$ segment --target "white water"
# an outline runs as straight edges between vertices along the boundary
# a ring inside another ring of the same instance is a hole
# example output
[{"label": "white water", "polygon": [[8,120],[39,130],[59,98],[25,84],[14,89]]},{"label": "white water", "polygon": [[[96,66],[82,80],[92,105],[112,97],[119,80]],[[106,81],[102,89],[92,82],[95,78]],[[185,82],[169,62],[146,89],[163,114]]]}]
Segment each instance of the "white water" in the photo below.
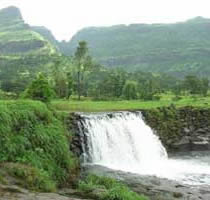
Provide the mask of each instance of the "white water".
[{"label": "white water", "polygon": [[146,125],[140,112],[130,113],[132,112],[118,112],[120,113],[106,114],[97,114],[82,117],[85,119],[81,122],[86,131],[85,134],[87,138],[87,149],[84,156],[86,158],[93,164],[99,164],[114,169],[147,175],[155,175],[161,177],[172,179],[189,184],[210,184],[210,163],[194,159],[169,159],[166,151],[158,137],[155,135],[150,127]]}]

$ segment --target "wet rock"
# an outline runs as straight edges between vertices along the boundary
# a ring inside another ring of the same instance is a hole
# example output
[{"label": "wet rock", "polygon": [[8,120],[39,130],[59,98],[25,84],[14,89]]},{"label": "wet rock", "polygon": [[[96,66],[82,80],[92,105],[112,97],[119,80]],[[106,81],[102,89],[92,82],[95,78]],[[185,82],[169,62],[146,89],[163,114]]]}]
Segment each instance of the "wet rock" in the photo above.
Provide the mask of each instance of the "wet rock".
[{"label": "wet rock", "polygon": [[189,133],[190,133],[190,129],[186,127],[185,126],[184,131],[186,134]]},{"label": "wet rock", "polygon": [[107,176],[118,179],[119,180],[127,185],[134,191],[137,193],[146,195],[147,196],[152,200],[159,200],[157,199],[166,200],[209,200],[210,198],[210,190],[209,186],[193,186],[181,184],[175,181],[170,180],[153,176],[146,176],[135,174],[120,171],[109,169],[105,167],[99,166],[84,166],[83,176],[84,176],[89,173],[95,174],[101,176]]},{"label": "wet rock", "polygon": [[165,107],[163,108],[147,110],[143,110],[142,113],[146,122],[155,132],[160,138],[162,142],[169,152],[186,151],[201,151],[210,149],[210,109],[199,108],[191,107],[177,108],[173,107]]}]

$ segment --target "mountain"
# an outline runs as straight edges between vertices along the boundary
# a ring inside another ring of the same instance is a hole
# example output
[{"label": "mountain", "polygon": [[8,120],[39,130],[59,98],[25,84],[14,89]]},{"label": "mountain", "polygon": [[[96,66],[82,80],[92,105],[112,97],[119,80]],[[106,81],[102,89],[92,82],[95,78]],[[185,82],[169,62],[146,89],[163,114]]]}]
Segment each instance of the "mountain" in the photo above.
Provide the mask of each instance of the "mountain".
[{"label": "mountain", "polygon": [[12,6],[7,8],[0,10],[0,73],[1,87],[5,90],[17,90],[18,84],[19,83],[17,80],[25,78],[25,81],[29,80],[29,77],[42,68],[46,65],[50,63],[53,56],[57,55],[57,51],[55,46],[54,46],[37,31],[34,30],[34,28],[25,23],[23,19],[20,10],[17,8]]},{"label": "mountain", "polygon": [[56,40],[56,39],[50,30],[43,26],[32,26],[32,28],[31,26],[32,30],[38,33],[52,44],[54,45],[54,48],[55,46],[58,51],[59,49],[59,41]]},{"label": "mountain", "polygon": [[[29,81],[29,77],[37,72],[46,69],[56,56],[60,55],[61,52],[66,55],[73,55],[75,51],[79,41],[84,40],[88,42],[90,53],[96,61],[108,67],[121,67],[129,71],[141,70],[141,71],[157,73],[162,72],[172,74],[181,77],[187,74],[192,73],[202,76],[210,76],[210,20],[202,17],[197,17],[181,23],[169,24],[141,24],[119,25],[108,27],[93,27],[85,28],[80,31],[68,42],[64,41],[60,42],[56,40],[52,33],[46,28],[42,26],[30,26],[24,22],[20,10],[13,6],[0,10],[0,73],[1,87],[5,90],[18,90],[19,79],[25,79],[26,82]],[[21,84],[27,85],[25,82]]]},{"label": "mountain", "polygon": [[92,27],[83,29],[74,36],[71,41],[62,44],[60,50],[67,55],[72,55],[76,48],[79,40],[86,40],[89,45],[91,55],[100,63],[110,67],[122,67],[129,71],[140,70],[154,72],[167,72],[178,76],[190,73],[195,73],[201,75],[210,75],[210,19],[206,19],[201,17],[197,17],[182,23],[168,24],[142,24],[120,25],[108,27]]}]

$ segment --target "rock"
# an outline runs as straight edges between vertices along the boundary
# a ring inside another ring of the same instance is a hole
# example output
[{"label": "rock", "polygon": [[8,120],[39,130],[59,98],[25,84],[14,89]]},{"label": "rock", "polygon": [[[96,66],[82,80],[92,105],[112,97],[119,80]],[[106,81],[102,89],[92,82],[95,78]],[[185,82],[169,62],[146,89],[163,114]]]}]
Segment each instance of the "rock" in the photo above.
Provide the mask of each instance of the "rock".
[{"label": "rock", "polygon": [[99,188],[96,188],[88,194],[88,197],[95,199],[99,199],[101,196],[101,194],[105,194],[107,190]]},{"label": "rock", "polygon": [[24,194],[12,194],[14,195],[9,194],[3,195],[4,196],[0,197],[0,200],[82,200],[77,198],[73,198],[62,196],[57,194],[49,193],[37,193],[39,194],[34,193],[30,193],[26,195]]},{"label": "rock", "polygon": [[17,186],[13,185],[7,186],[9,185],[1,185],[0,183],[0,192],[13,193],[24,193],[22,194],[27,193],[27,190],[21,188]]},{"label": "rock", "polygon": [[202,128],[200,128],[196,130],[196,133],[199,134],[205,134],[207,130]]},{"label": "rock", "polygon": [[191,150],[191,144],[190,137],[188,136],[186,136],[184,137],[179,141],[175,143],[173,143],[173,148],[176,150],[181,151],[185,151],[183,152]]},{"label": "rock", "polygon": [[190,133],[190,129],[186,127],[184,129],[185,134],[186,133]]},{"label": "rock", "polygon": [[60,190],[59,189],[58,194],[65,196],[79,196],[80,194],[77,190],[70,188],[64,188]]},{"label": "rock", "polygon": [[199,108],[191,107],[175,108],[167,107],[163,107],[165,108],[147,110],[143,110],[142,113],[146,122],[155,132],[159,137],[166,148],[167,148],[168,152],[181,151],[201,151],[210,149],[210,109]]},{"label": "rock", "polygon": [[210,198],[210,190],[209,186],[196,187],[192,187],[188,185],[181,184],[175,181],[170,180],[153,176],[146,176],[119,171],[106,168],[106,167],[99,166],[95,166],[91,165],[92,166],[87,166],[83,167],[85,168],[83,175],[84,176],[89,173],[94,174],[101,176],[108,176],[117,179],[122,182],[129,186],[131,189],[137,193],[146,195],[147,196],[152,200],[159,200],[157,199],[166,200],[209,200]]},{"label": "rock", "polygon": [[183,137],[180,141],[179,141],[173,144],[176,146],[179,146],[186,145],[190,144],[190,137],[188,136]]},{"label": "rock", "polygon": [[[21,188],[17,186],[13,186],[5,185],[7,186],[1,185],[0,186],[0,200],[86,200],[84,199],[69,197],[73,194],[66,196],[60,194],[52,193],[39,193],[31,192],[27,190]],[[67,193],[71,193],[69,188]],[[72,191],[74,191],[73,189]],[[75,196],[75,193],[74,194]]]}]

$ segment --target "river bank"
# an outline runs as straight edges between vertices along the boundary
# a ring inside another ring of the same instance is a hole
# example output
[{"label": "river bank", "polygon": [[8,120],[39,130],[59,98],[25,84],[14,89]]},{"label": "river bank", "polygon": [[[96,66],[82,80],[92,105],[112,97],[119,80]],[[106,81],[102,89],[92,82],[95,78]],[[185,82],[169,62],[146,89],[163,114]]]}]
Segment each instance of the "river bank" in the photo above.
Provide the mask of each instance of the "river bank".
[{"label": "river bank", "polygon": [[[0,143],[0,199],[31,199],[36,198],[37,200],[48,199],[62,199],[60,200],[85,198],[87,191],[79,194],[78,189],[79,182],[84,180],[85,176],[81,176],[81,170],[80,165],[83,161],[81,156],[84,152],[84,147],[87,143],[87,137],[83,134],[87,131],[87,127],[78,128],[78,124],[83,118],[80,114],[76,113],[57,112],[53,107],[36,101],[6,101],[0,103],[0,119],[1,117],[0,134],[1,138]],[[129,111],[130,114],[140,113],[146,124],[150,126],[166,148],[169,153],[180,152],[188,152],[200,150],[204,151],[209,150],[210,139],[210,109],[201,107],[180,107],[170,106],[168,107],[145,109],[138,111]],[[86,173],[93,173],[100,175],[110,176],[121,181],[123,176],[125,180],[123,182],[136,192],[148,196],[154,200],[154,194],[162,199],[168,197],[177,199],[192,198],[194,197],[202,199],[209,198],[209,191],[203,184],[204,190],[199,188],[193,188],[173,181],[152,176],[142,176],[117,170],[112,170],[94,166],[92,169],[86,168]],[[109,113],[106,117],[111,120],[115,118],[115,114]],[[143,120],[140,124],[137,122],[136,127],[142,126]],[[67,188],[64,192],[60,192],[62,188]],[[89,199],[97,199],[98,197],[92,198],[89,195]],[[96,131],[102,129],[99,126]],[[109,190],[105,192],[111,194]],[[128,122],[123,121],[124,125]],[[138,177],[138,182],[135,177]],[[123,129],[121,127],[118,131]]]}]

